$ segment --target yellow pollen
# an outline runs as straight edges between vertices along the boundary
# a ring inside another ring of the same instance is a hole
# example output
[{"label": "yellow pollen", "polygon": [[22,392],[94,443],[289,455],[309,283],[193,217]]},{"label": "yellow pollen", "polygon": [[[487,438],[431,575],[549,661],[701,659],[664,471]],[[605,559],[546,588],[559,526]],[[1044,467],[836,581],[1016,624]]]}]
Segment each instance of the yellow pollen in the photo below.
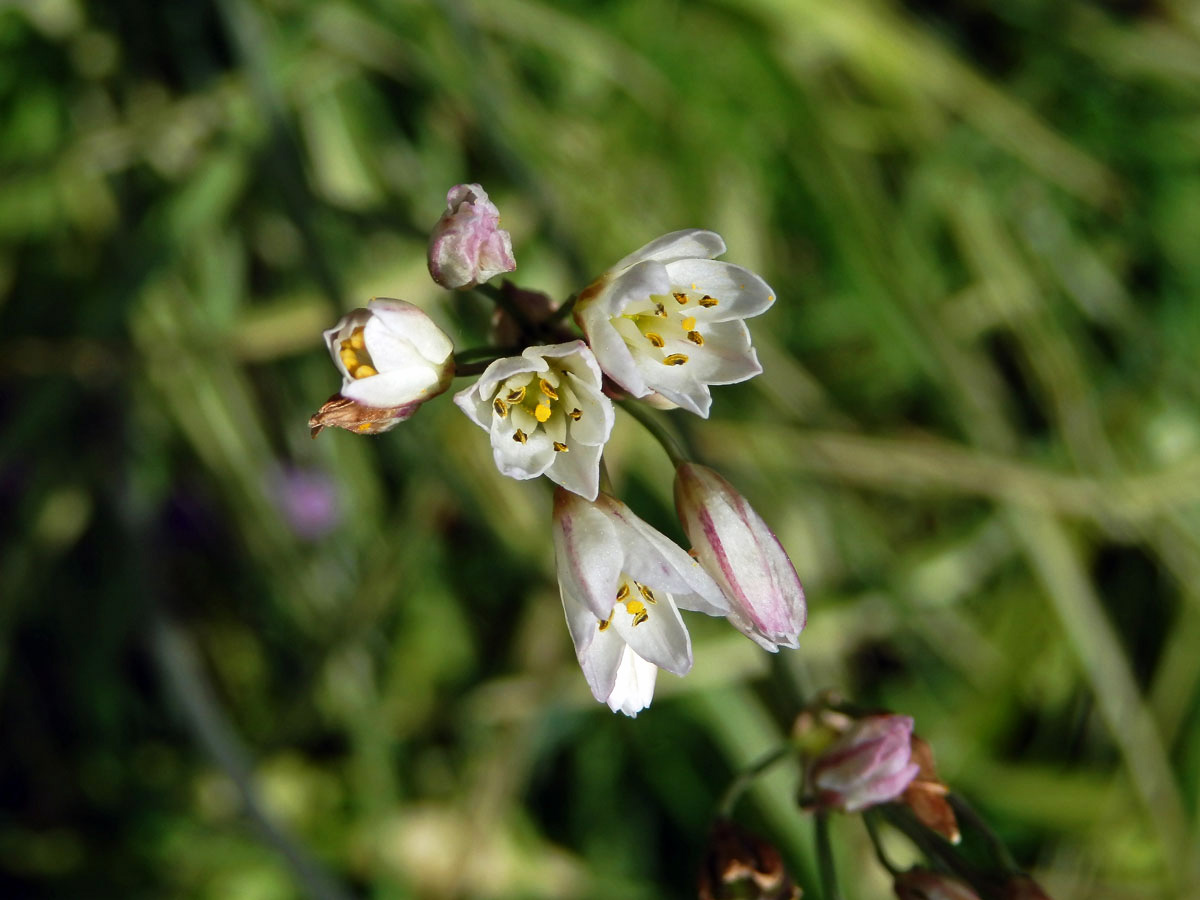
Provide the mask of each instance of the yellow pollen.
[{"label": "yellow pollen", "polygon": [[638,600],[626,602],[626,609],[633,617],[633,626],[637,626],[648,620],[649,616],[643,604]]},{"label": "yellow pollen", "polygon": [[357,350],[361,350],[365,348],[364,327],[359,327],[352,333],[349,339],[349,343],[351,347]]},{"label": "yellow pollen", "polygon": [[519,428],[513,433],[513,440],[518,443],[522,444],[526,443],[527,439],[527,435]]},{"label": "yellow pollen", "polygon": [[555,441],[552,443],[553,449],[557,452],[566,452],[569,450],[568,445],[562,442]]},{"label": "yellow pollen", "polygon": [[768,303],[772,303],[776,300],[775,295],[769,295],[768,298]]},{"label": "yellow pollen", "polygon": [[545,379],[541,379],[539,385],[540,390],[545,396],[553,400],[559,399],[558,395],[552,385]]},{"label": "yellow pollen", "polygon": [[695,283],[692,283],[691,285],[691,289],[692,291],[696,291],[697,289],[697,287]]},{"label": "yellow pollen", "polygon": [[571,419],[577,421],[581,419],[583,414],[581,410],[577,408],[573,408],[568,414]]},{"label": "yellow pollen", "polygon": [[644,599],[650,603],[656,603],[657,601],[651,589],[643,584],[638,583],[638,589]]},{"label": "yellow pollen", "polygon": [[630,591],[628,583],[622,583],[622,584],[616,593],[616,600],[619,602],[624,602],[629,595]]},{"label": "yellow pollen", "polygon": [[354,371],[354,376],[356,379],[360,379],[378,374],[377,370],[372,367],[372,366],[364,364],[357,367]]},{"label": "yellow pollen", "polygon": [[698,331],[693,330],[688,332],[687,336],[688,340],[699,346],[703,346],[704,340],[702,336]]},{"label": "yellow pollen", "polygon": [[683,319],[681,324],[684,331],[693,331],[696,327],[696,318],[690,316]]},{"label": "yellow pollen", "polygon": [[719,302],[718,300],[708,295],[704,295],[699,302],[702,307],[709,308],[717,306]]},{"label": "yellow pollen", "polygon": [[496,397],[493,402],[493,407],[496,414],[501,418],[507,417],[508,413],[508,407],[504,400],[498,397]]},{"label": "yellow pollen", "polygon": [[666,356],[662,361],[664,365],[675,366],[682,365],[688,362],[688,355],[680,353],[676,353]]},{"label": "yellow pollen", "polygon": [[681,305],[686,305],[688,302],[688,298],[686,293],[682,292],[673,292],[672,297]]},{"label": "yellow pollen", "polygon": [[539,423],[544,423],[550,419],[551,415],[551,410],[548,405],[539,403],[534,410],[534,416]]},{"label": "yellow pollen", "polygon": [[523,385],[522,387],[512,390],[508,394],[506,398],[509,403],[520,403],[524,398],[526,391],[525,387]]},{"label": "yellow pollen", "polygon": [[343,348],[339,354],[341,360],[348,371],[353,372],[358,365],[358,357],[354,350],[349,348]]},{"label": "yellow pollen", "polygon": [[356,430],[361,433],[369,431],[373,423],[369,422],[363,422],[357,426]]},{"label": "yellow pollen", "polygon": [[662,348],[665,344],[665,343],[662,337],[656,333],[646,331],[645,336],[652,345],[657,348]]}]

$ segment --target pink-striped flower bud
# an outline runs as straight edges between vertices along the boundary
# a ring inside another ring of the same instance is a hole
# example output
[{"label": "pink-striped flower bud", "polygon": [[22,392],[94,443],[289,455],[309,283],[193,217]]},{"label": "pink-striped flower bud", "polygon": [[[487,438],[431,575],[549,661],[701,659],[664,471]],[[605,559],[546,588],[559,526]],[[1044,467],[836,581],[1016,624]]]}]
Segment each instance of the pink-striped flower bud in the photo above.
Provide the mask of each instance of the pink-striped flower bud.
[{"label": "pink-striped flower bud", "polygon": [[813,806],[855,812],[871,806],[896,800],[919,773],[920,767],[911,757],[912,717],[879,713],[858,719],[812,761],[808,769],[808,792]]},{"label": "pink-striped flower bud", "polygon": [[502,273],[513,271],[516,267],[509,233],[499,227],[499,211],[479,184],[467,184],[452,186],[447,195],[447,208],[433,228],[428,253],[428,269],[434,281],[446,289],[469,289]]},{"label": "pink-striped flower bud", "polygon": [[803,588],[788,555],[770,528],[728,481],[708,467],[686,462],[676,469],[675,500],[680,521],[693,547],[693,555],[726,594],[731,606],[728,621],[761,646],[773,652],[780,646],[795,648],[806,621],[806,606]]}]

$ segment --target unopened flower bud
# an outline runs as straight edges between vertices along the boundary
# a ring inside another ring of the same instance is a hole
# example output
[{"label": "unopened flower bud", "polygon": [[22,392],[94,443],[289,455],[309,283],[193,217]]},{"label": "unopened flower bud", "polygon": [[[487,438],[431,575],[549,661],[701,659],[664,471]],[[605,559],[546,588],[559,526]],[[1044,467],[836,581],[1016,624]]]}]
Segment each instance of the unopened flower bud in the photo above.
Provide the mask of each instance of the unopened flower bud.
[{"label": "unopened flower bud", "polygon": [[516,267],[509,233],[499,227],[499,211],[479,184],[466,184],[452,187],[447,194],[447,208],[433,228],[428,251],[428,269],[434,281],[446,289],[469,289],[502,273],[513,271]]},{"label": "unopened flower bud", "polygon": [[968,884],[954,877],[927,870],[913,869],[897,876],[894,883],[894,890],[899,900],[980,900],[979,896]]},{"label": "unopened flower bud", "polygon": [[418,307],[405,301],[379,298],[342,318],[335,327],[323,333],[331,355],[343,378],[342,390],[327,402],[310,420],[314,438],[324,426],[334,426],[361,433],[373,434],[388,430],[413,415],[421,404],[445,391],[454,375],[453,345],[448,336]]},{"label": "unopened flower bud", "polygon": [[720,820],[715,825],[710,836],[700,876],[698,894],[699,900],[797,900],[801,893],[784,866],[780,853],[773,845],[727,820]]},{"label": "unopened flower bud", "polygon": [[808,768],[809,803],[816,807],[856,812],[871,806],[896,800],[919,773],[919,765],[911,760],[912,717],[881,714],[858,719],[839,737],[816,756]]},{"label": "unopened flower bud", "polygon": [[773,652],[780,646],[795,648],[806,621],[806,605],[803,589],[790,559],[769,527],[730,483],[710,468],[686,462],[676,469],[675,498],[678,515],[693,548],[693,555],[723,590],[731,604],[730,622],[758,644]]}]

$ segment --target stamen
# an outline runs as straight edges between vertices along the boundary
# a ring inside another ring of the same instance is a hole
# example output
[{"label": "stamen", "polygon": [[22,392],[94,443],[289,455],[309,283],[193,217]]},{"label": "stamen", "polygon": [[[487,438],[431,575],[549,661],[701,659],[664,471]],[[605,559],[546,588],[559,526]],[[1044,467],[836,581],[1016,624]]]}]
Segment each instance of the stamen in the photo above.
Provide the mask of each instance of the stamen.
[{"label": "stamen", "polygon": [[370,422],[363,422],[357,426],[357,431],[361,433],[366,432],[370,430],[374,423]]},{"label": "stamen", "polygon": [[664,305],[660,303],[655,303],[655,315],[659,317],[666,318],[669,316],[665,309]]},{"label": "stamen", "polygon": [[688,340],[699,346],[703,346],[704,340],[701,334],[698,331],[692,330],[687,333]]},{"label": "stamen", "polygon": [[664,347],[665,343],[662,337],[656,333],[646,331],[645,336],[650,343],[656,348],[660,348]]},{"label": "stamen", "polygon": [[616,598],[617,602],[624,602],[629,595],[630,591],[629,586],[627,582],[624,581],[616,593]]},{"label": "stamen", "polygon": [[517,428],[513,435],[513,440],[521,444],[525,444],[528,438],[521,428]]},{"label": "stamen", "polygon": [[509,403],[519,403],[525,398],[526,389],[523,385],[522,387],[512,390],[507,394],[506,398]]},{"label": "stamen", "polygon": [[684,331],[693,331],[696,327],[696,318],[691,316],[682,319],[681,325]]},{"label": "stamen", "polygon": [[339,357],[348,371],[353,372],[358,365],[358,357],[354,350],[349,348],[342,348],[339,353]]},{"label": "stamen", "polygon": [[377,370],[371,366],[366,364],[358,366],[353,372],[355,379],[360,379],[378,374]]},{"label": "stamen", "polygon": [[646,621],[649,617],[645,607],[640,601],[634,600],[626,602],[626,609],[633,617],[633,624],[635,627]]},{"label": "stamen", "polygon": [[552,443],[553,449],[557,452],[567,452],[569,449],[566,443],[555,441]]},{"label": "stamen", "polygon": [[498,397],[496,397],[493,402],[493,407],[496,414],[501,418],[507,417],[508,413],[508,407],[504,400]]},{"label": "stamen", "polygon": [[579,408],[573,408],[568,414],[572,420],[577,421],[581,419],[583,414]]},{"label": "stamen", "polygon": [[682,292],[673,292],[672,297],[681,305],[686,305],[689,299],[686,293]]},{"label": "stamen", "polygon": [[360,350],[365,348],[364,327],[359,327],[354,330],[349,339],[349,344],[353,349]]},{"label": "stamen", "polygon": [[715,307],[719,304],[718,300],[708,295],[704,295],[699,302],[702,307],[707,308]]},{"label": "stamen", "polygon": [[608,628],[611,623],[612,618],[611,613],[609,618],[602,620],[598,623],[598,630],[602,632]]},{"label": "stamen", "polygon": [[539,403],[534,410],[534,416],[539,423],[544,423],[551,418],[551,410],[549,406],[543,403]]},{"label": "stamen", "polygon": [[553,400],[560,399],[554,388],[545,378],[540,380],[539,387],[542,393],[549,398]]},{"label": "stamen", "polygon": [[652,590],[648,587],[640,583],[636,583],[640,593],[644,599],[651,603],[656,603],[657,601]]},{"label": "stamen", "polygon": [[662,361],[663,364],[671,366],[675,366],[682,365],[688,362],[688,355],[680,353],[676,353],[666,356]]}]

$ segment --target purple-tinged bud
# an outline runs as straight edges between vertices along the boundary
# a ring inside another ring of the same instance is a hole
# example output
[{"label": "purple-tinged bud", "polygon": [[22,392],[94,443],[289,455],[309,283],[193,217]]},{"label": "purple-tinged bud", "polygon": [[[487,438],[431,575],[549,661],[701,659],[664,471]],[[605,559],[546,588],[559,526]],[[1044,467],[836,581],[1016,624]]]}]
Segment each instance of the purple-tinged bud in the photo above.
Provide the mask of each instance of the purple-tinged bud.
[{"label": "purple-tinged bud", "polygon": [[968,884],[954,877],[927,870],[913,869],[897,876],[894,883],[894,890],[899,900],[980,900],[979,896]]},{"label": "purple-tinged bud", "polygon": [[921,769],[911,756],[912,717],[882,714],[868,716],[857,720],[813,760],[809,766],[807,785],[811,806],[855,812],[871,806],[897,800]]},{"label": "purple-tinged bud", "polygon": [[472,288],[502,273],[513,271],[516,267],[509,233],[499,227],[499,211],[479,184],[466,184],[452,187],[447,194],[447,208],[433,228],[428,251],[428,267],[433,280],[444,288],[456,290]]},{"label": "purple-tinged bud", "polygon": [[803,588],[788,555],[770,528],[728,481],[708,467],[687,462],[677,467],[675,481],[675,502],[680,521],[693,547],[692,554],[725,593],[733,609],[727,618],[735,627],[766,649],[775,652],[779,646],[795,648],[806,621],[806,606]]}]

